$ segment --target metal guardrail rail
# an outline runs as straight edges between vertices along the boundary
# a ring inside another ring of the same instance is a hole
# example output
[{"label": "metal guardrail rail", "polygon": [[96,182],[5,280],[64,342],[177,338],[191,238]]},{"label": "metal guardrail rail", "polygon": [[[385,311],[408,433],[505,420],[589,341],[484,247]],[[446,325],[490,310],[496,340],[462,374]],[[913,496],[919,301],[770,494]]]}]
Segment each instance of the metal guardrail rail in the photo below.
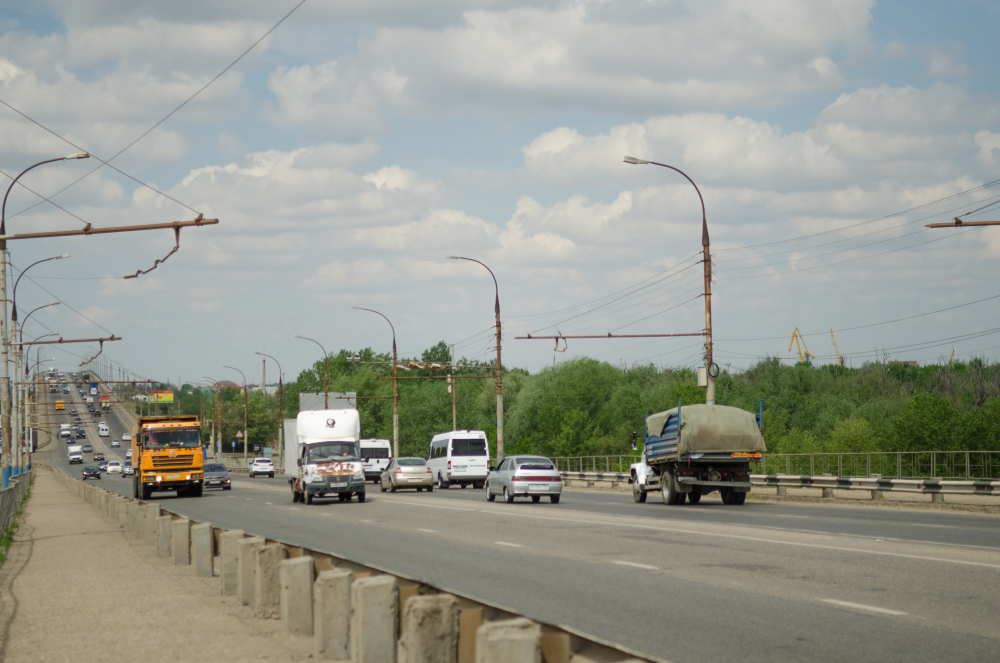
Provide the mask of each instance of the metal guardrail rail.
[{"label": "metal guardrail rail", "polygon": [[0,534],[6,532],[13,522],[22,500],[29,487],[31,478],[31,471],[27,473],[20,474],[10,479],[10,486],[6,489],[0,491]]},{"label": "metal guardrail rail", "polygon": [[[863,490],[877,492],[900,492],[926,494],[958,494],[1000,496],[1000,481],[978,480],[946,480],[930,478],[918,479],[898,479],[874,476],[870,477],[851,477],[827,475],[810,476],[794,475],[770,475],[754,474],[749,477],[753,486],[788,488],[808,488],[832,490]],[[620,483],[631,483],[630,473],[602,472],[559,472],[564,481],[577,481]]]},{"label": "metal guardrail rail", "polygon": [[[761,474],[813,476],[825,475],[867,477],[880,474],[883,478],[905,479],[994,480],[1000,478],[1000,451],[921,451],[915,452],[821,453],[795,454],[765,454],[760,463]],[[614,472],[628,474],[630,465],[641,460],[637,455],[553,457],[553,461],[560,472]]]}]

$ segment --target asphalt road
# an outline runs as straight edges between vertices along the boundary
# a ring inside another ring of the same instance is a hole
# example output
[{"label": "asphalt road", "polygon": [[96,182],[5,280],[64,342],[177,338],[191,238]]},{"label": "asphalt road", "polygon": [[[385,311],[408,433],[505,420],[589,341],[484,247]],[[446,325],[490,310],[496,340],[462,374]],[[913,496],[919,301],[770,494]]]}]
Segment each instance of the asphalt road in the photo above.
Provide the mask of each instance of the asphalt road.
[{"label": "asphalt road", "polygon": [[[235,477],[233,491],[207,491],[202,498],[157,497],[164,506],[198,520],[348,557],[386,568],[665,659],[680,662],[721,661],[996,661],[1000,656],[997,627],[1000,608],[1000,518],[962,514],[748,502],[737,508],[707,498],[698,506],[667,507],[657,503],[633,504],[630,495],[566,491],[561,504],[487,503],[482,490],[382,493],[370,483],[367,503],[293,504],[285,480]],[[39,457],[79,477],[80,467],[66,465],[64,442],[58,441],[39,452]],[[131,479],[102,478],[103,486],[131,495]],[[108,440],[89,430],[87,439],[100,451]],[[110,416],[111,436],[121,438],[122,422]],[[124,457],[125,447],[113,450],[106,446],[108,457]]]}]

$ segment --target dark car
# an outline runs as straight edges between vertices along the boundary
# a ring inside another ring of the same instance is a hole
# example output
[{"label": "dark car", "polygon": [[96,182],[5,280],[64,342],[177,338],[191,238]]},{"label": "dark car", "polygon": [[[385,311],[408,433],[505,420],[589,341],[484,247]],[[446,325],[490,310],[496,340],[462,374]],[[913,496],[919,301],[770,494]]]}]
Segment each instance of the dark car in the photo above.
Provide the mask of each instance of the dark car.
[{"label": "dark car", "polygon": [[74,419],[74,423],[78,425],[81,425],[82,423],[82,418],[78,417],[75,417]]},{"label": "dark car", "polygon": [[71,417],[72,416],[74,416],[78,415],[78,411],[76,409],[72,409],[70,412]]},{"label": "dark car", "polygon": [[93,412],[95,408],[93,404],[88,404],[87,409],[89,412]]},{"label": "dark car", "polygon": [[103,415],[101,415],[101,412],[98,408],[97,410],[92,410],[93,417],[95,418],[99,418]]},{"label": "dark car", "polygon": [[224,464],[217,463],[210,463],[203,466],[204,479],[203,484],[205,488],[220,488],[224,490],[231,490],[231,478]]},{"label": "dark car", "polygon": [[101,479],[101,471],[99,466],[93,465],[88,465],[83,467],[82,475],[82,479],[85,480],[91,478]]},{"label": "dark car", "polygon": [[86,434],[84,429],[82,428],[78,428],[75,433],[75,437],[78,439],[84,439],[86,438]]},{"label": "dark car", "polygon": [[108,466],[107,462],[106,462],[101,461],[98,465],[99,469],[103,472],[107,472],[107,468]]}]

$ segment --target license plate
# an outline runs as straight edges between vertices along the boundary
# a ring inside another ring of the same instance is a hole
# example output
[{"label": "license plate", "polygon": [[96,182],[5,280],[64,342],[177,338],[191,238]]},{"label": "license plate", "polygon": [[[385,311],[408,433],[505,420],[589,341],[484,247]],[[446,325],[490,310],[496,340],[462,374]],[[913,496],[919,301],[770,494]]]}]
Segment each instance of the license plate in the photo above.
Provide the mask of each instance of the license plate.
[{"label": "license plate", "polygon": [[407,480],[410,482],[423,482],[423,479],[417,478],[412,478]]},{"label": "license plate", "polygon": [[214,485],[222,483],[220,482],[222,481],[212,480],[207,482],[208,485]]},{"label": "license plate", "polygon": [[541,485],[533,484],[528,486],[530,492],[531,491],[538,491],[547,490],[549,486],[545,485]]},{"label": "license plate", "polygon": [[176,474],[172,475],[166,475],[166,479],[170,480],[171,479],[180,479],[180,475],[179,474]]},{"label": "license plate", "polygon": [[461,472],[467,471],[468,467],[466,466],[456,466],[458,465],[454,466],[454,471]]}]

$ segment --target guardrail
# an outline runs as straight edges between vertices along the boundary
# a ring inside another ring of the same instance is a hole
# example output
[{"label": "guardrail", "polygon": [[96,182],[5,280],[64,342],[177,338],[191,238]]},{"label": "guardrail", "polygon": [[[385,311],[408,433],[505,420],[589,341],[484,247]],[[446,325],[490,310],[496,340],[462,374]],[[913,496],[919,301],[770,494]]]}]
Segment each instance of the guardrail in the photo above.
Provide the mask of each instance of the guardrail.
[{"label": "guardrail", "polygon": [[31,471],[11,477],[9,487],[0,491],[0,535],[7,531],[13,522],[22,500],[30,484],[31,476]]},{"label": "guardrail", "polygon": [[[921,451],[914,452],[818,453],[796,454],[765,454],[760,462],[761,473],[816,476],[826,474],[868,477],[874,475],[898,479],[919,479],[928,478],[955,480],[994,480],[1000,477],[1000,451]],[[558,471],[575,472],[611,472],[628,473],[630,464],[640,461],[639,455],[610,455],[604,456],[552,457]]]},{"label": "guardrail", "polygon": [[[899,479],[875,476],[869,477],[851,477],[828,475],[807,476],[799,475],[772,475],[754,474],[749,477],[754,486],[777,487],[780,495],[788,488],[807,488],[822,489],[824,497],[831,497],[833,490],[871,490],[873,498],[882,492],[899,492],[938,495],[952,494],[971,495],[1000,496],[1000,481],[921,479]],[[590,485],[598,483],[610,483],[611,487],[632,483],[630,473],[584,472],[559,472],[566,485],[571,486],[571,481],[583,481]]]},{"label": "guardrail", "polygon": [[[131,537],[156,547],[158,557],[173,558],[174,563],[193,566],[196,577],[219,577],[223,595],[236,595],[242,604],[253,607],[257,617],[280,619],[287,632],[315,638],[319,658],[342,660],[456,661],[460,663],[507,663],[514,660],[544,660],[548,663],[637,663],[660,660],[581,633],[573,629],[524,617],[511,609],[446,589],[354,559],[300,546],[293,542],[268,539],[240,530],[228,530],[191,520],[156,503],[120,496],[97,485],[82,482],[46,465],[55,477]],[[213,568],[216,554],[221,558],[220,575]],[[361,650],[357,647],[374,648],[376,652]]]}]

